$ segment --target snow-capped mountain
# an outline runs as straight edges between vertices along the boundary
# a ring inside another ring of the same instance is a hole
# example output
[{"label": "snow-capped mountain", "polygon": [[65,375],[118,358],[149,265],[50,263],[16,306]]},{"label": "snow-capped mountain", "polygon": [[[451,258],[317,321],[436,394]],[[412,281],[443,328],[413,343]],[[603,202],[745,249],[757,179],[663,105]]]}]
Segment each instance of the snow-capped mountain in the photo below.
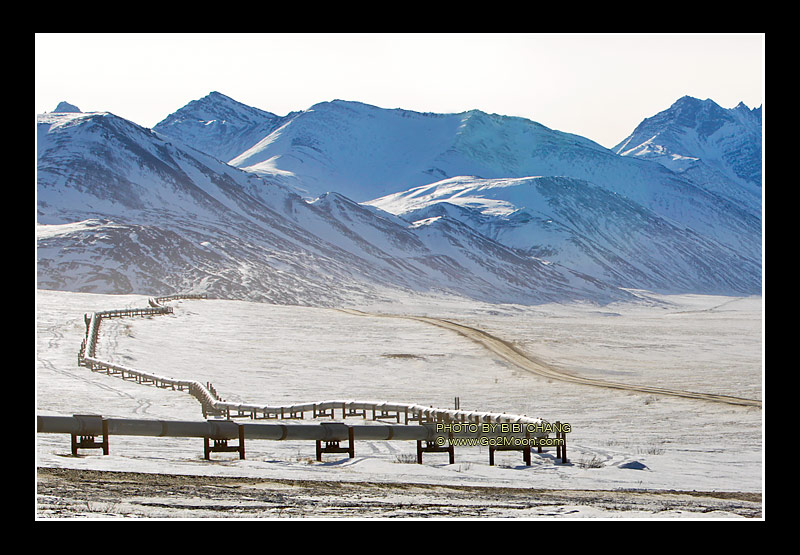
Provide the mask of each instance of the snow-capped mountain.
[{"label": "snow-capped mountain", "polygon": [[731,109],[724,109],[710,99],[702,100],[685,95],[664,111],[642,121],[631,134],[611,150],[621,155],[655,161],[686,178],[760,215],[762,187],[762,108],[749,109],[743,102]]},{"label": "snow-capped mountain", "polygon": [[272,132],[286,118],[240,103],[221,93],[215,91],[202,98],[189,103],[154,126],[154,131],[180,139],[184,143],[221,160],[227,162]]},{"label": "snow-capped mountain", "polygon": [[453,177],[470,176],[487,179],[544,176],[566,176],[589,182],[626,197],[661,216],[744,252],[748,256],[758,256],[761,248],[760,224],[749,210],[657,164],[619,155],[585,138],[551,129],[526,119],[487,114],[476,110],[459,114],[436,114],[384,109],[360,103],[337,100],[318,104],[285,120],[281,126],[230,162],[234,166],[285,183],[309,199],[333,190],[361,203]]},{"label": "snow-capped mountain", "polygon": [[739,251],[662,216],[625,197],[588,182],[568,177],[535,177],[499,179],[453,178],[378,199],[367,204],[392,212],[412,222],[426,222],[433,218],[445,218],[460,221],[489,238],[527,254],[551,261],[622,287],[666,291],[688,291],[710,293],[755,293],[760,285],[761,266],[758,258],[744,255]]},{"label": "snow-capped mountain", "polygon": [[37,250],[39,287],[90,292],[160,294],[176,291],[204,291],[216,296],[292,304],[336,305],[356,299],[377,298],[388,288],[456,294],[482,300],[523,303],[573,299],[611,300],[627,298],[624,292],[576,272],[526,256],[485,237],[458,222],[449,220],[414,226],[373,207],[360,205],[337,193],[328,194],[311,203],[278,184],[223,163],[219,159],[106,112],[83,113],[47,113],[38,117]]},{"label": "snow-capped mountain", "polygon": [[232,165],[265,175],[291,176],[305,187],[310,197],[336,190],[359,203],[450,177],[467,175],[483,177],[520,177],[564,172],[565,161],[578,160],[596,170],[603,159],[616,160],[617,156],[588,139],[551,130],[535,122],[521,118],[487,114],[478,110],[454,114],[422,113],[399,109],[385,109],[357,102],[337,100],[317,104],[287,120],[282,126],[249,149],[230,161]]},{"label": "snow-capped mountain", "polygon": [[[247,106],[216,92],[173,113],[151,131],[108,113],[59,112],[39,116],[38,205],[39,225],[40,283],[45,287],[119,292],[200,289],[224,296],[291,303],[330,304],[352,296],[374,295],[382,287],[449,292],[489,301],[522,302],[575,298],[612,299],[622,294],[618,287],[674,292],[750,294],[761,292],[761,195],[730,194],[732,180],[719,181],[727,169],[709,164],[670,167],[664,158],[626,150],[620,155],[585,138],[553,130],[529,120],[474,111],[457,114],[430,114],[335,100],[281,117]],[[734,145],[729,117],[711,107],[684,113],[676,122],[694,122],[695,136],[717,137],[716,145]],[[738,117],[760,122],[760,113],[739,108]],[[680,156],[702,159],[689,142]],[[750,152],[740,132],[739,152]],[[738,162],[739,174],[755,176]]]}]

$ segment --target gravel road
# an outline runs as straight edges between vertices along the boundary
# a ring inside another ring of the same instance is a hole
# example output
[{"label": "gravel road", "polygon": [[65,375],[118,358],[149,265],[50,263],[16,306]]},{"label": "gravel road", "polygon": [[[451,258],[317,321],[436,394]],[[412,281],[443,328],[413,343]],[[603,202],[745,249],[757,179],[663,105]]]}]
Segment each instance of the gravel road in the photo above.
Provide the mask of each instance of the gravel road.
[{"label": "gravel road", "polygon": [[354,315],[373,317],[404,318],[423,322],[453,331],[479,344],[500,357],[522,369],[546,378],[599,387],[659,395],[664,395],[737,405],[762,407],[762,400],[742,398],[733,396],[680,390],[615,382],[578,376],[561,371],[521,351],[510,343],[479,329],[439,318],[368,313],[352,309],[337,309],[342,312]]}]

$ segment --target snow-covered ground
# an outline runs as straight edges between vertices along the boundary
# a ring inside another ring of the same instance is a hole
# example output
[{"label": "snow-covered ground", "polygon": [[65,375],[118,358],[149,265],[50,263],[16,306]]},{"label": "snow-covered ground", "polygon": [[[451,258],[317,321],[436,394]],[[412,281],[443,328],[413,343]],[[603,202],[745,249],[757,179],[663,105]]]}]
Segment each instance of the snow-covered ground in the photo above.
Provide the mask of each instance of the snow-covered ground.
[{"label": "snow-covered ground", "polygon": [[[557,464],[554,449],[532,457],[532,466],[526,467],[519,452],[497,452],[494,466],[488,466],[488,447],[455,448],[455,464],[448,464],[447,454],[427,454],[423,466],[406,462],[415,451],[414,442],[358,441],[353,460],[344,455],[326,455],[322,464],[314,461],[314,442],[249,441],[246,461],[233,454],[212,454],[212,461],[204,461],[201,439],[111,436],[109,456],[93,450],[71,458],[68,435],[36,434],[38,467],[255,478],[582,490],[665,490],[762,493],[764,478],[763,409],[673,397],[648,395],[544,379],[506,363],[463,336],[419,321],[358,316],[330,309],[208,299],[175,301],[173,315],[104,320],[100,331],[97,358],[160,375],[212,383],[225,400],[272,404],[338,399],[383,400],[451,408],[457,396],[463,409],[514,413],[571,423],[567,450],[571,464]],[[619,305],[485,305],[444,298],[399,298],[394,303],[349,307],[373,312],[443,317],[487,331],[566,372],[609,380],[761,399],[763,384],[763,318],[761,297],[658,296],[642,293],[642,303]],[[85,328],[83,314],[95,311],[148,306],[145,295],[116,296],[38,290],[36,294],[36,414],[66,415],[94,413],[105,417],[202,420],[199,402],[185,392],[165,390],[89,371],[76,363]],[[573,516],[606,516],[611,513],[584,507]]]}]

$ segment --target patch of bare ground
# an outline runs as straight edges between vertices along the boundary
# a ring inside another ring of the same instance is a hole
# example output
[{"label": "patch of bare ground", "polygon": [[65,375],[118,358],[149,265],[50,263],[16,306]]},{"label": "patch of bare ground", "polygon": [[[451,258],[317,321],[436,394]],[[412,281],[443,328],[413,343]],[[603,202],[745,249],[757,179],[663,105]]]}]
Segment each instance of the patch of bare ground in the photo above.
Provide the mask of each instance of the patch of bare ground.
[{"label": "patch of bare ground", "polygon": [[37,518],[327,518],[345,517],[368,518],[518,518],[593,516],[621,518],[659,516],[692,518],[706,516],[762,518],[762,497],[760,493],[639,490],[585,490],[455,486],[451,485],[241,478],[44,468],[37,471]]}]

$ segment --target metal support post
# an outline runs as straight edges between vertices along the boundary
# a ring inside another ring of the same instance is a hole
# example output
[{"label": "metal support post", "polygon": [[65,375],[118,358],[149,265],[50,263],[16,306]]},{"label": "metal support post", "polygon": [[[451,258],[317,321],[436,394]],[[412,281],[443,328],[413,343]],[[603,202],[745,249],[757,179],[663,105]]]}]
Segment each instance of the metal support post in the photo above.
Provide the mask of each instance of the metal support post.
[{"label": "metal support post", "polygon": [[[452,433],[450,433],[448,437],[448,441],[446,446],[440,446],[433,442],[427,441],[427,440],[417,440],[417,463],[422,465],[423,457],[423,453],[440,453],[447,452],[449,455],[449,464],[454,464],[454,445]],[[423,441],[424,441],[425,445],[423,448]]]},{"label": "metal support post", "polygon": [[[353,427],[348,426],[348,445],[345,447],[341,447],[339,440],[316,440],[316,460],[320,463],[322,460],[322,455],[326,453],[347,453],[350,458],[354,458],[354,432]],[[321,446],[324,441],[325,447]]]},{"label": "metal support post", "polygon": [[564,444],[560,446],[561,454],[562,464],[567,464],[569,461],[567,457],[567,453],[566,434],[561,428],[560,422],[557,422],[558,430],[560,430],[556,432],[556,437],[562,440]]},{"label": "metal support post", "polygon": [[96,441],[96,434],[85,433],[71,434],[71,452],[73,456],[78,456],[78,449],[102,449],[104,455],[109,455],[108,428],[108,424],[106,420],[98,416],[81,416],[81,418],[101,419],[101,433],[102,439],[100,442]]},{"label": "metal support post", "polygon": [[210,454],[214,452],[238,452],[240,461],[241,460],[245,459],[245,444],[244,429],[242,425],[238,425],[238,445],[228,445],[228,439],[213,439],[213,445],[211,445],[212,438],[205,436],[204,439],[204,460],[210,460]]}]

